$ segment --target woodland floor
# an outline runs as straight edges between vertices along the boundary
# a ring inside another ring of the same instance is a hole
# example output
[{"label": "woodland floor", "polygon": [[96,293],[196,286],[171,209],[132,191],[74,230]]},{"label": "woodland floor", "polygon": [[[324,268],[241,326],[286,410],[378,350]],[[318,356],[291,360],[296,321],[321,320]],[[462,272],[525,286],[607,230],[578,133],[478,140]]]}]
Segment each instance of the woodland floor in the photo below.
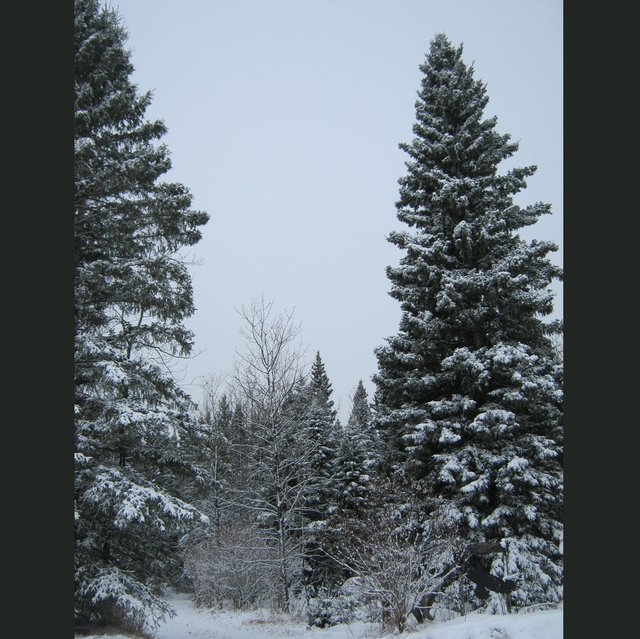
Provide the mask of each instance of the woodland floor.
[{"label": "woodland floor", "polygon": [[[156,634],[156,639],[275,639],[282,638],[305,639],[379,639],[399,636],[381,632],[379,625],[359,621],[323,629],[308,627],[302,618],[262,610],[246,612],[219,612],[196,608],[188,595],[175,594],[168,599],[178,614],[160,627]],[[506,615],[487,615],[471,613],[464,618],[458,617],[446,622],[432,622],[420,627],[411,626],[402,634],[409,639],[561,639],[563,635],[563,609]],[[94,635],[82,639],[131,639],[125,635]]]}]

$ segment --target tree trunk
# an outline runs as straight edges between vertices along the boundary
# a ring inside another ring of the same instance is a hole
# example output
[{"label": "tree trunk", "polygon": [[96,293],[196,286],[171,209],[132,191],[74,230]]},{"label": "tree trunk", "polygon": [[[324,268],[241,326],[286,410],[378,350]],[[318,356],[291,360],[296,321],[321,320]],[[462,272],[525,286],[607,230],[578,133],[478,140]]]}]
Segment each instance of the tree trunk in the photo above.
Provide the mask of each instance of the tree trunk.
[{"label": "tree trunk", "polygon": [[[504,553],[505,549],[497,542],[480,542],[467,545],[464,550],[463,557],[467,559],[473,555],[483,555],[497,553]],[[434,619],[430,611],[431,606],[435,603],[436,594],[428,593],[422,596],[417,606],[414,607],[411,612],[416,619],[418,623],[424,623],[425,619],[433,621]],[[452,583],[455,578],[463,568],[467,560],[460,563],[457,567],[448,567],[442,572],[447,575],[442,580],[434,589],[436,592],[440,592],[445,588]],[[463,611],[465,607],[464,598],[461,598],[461,604]]]},{"label": "tree trunk", "polygon": [[278,522],[278,530],[280,558],[280,569],[282,605],[281,606],[284,612],[289,612],[289,597],[288,576],[286,564],[286,551],[285,534],[282,519],[281,517]]}]

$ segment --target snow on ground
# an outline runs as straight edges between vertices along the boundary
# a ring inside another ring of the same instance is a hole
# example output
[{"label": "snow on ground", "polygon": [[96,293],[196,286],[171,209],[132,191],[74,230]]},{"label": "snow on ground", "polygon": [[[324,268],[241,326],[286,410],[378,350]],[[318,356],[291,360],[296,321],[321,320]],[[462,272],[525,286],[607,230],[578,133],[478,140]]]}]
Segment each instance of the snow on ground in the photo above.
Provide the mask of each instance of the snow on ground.
[{"label": "snow on ground", "polygon": [[359,622],[347,625],[343,624],[326,629],[308,628],[304,620],[298,622],[290,616],[265,610],[241,612],[216,612],[195,608],[188,596],[175,594],[169,601],[178,614],[159,629],[156,634],[156,639],[276,639],[280,638],[303,639],[348,639],[368,637],[379,637],[378,625]]},{"label": "snow on ground", "polygon": [[[343,624],[324,629],[307,627],[303,621],[293,619],[289,616],[263,610],[247,612],[217,612],[196,608],[188,595],[173,595],[169,601],[178,614],[160,627],[156,634],[156,639],[361,639],[379,639],[399,636],[381,633],[378,625],[362,622]],[[427,622],[424,626],[412,627],[403,635],[408,639],[563,639],[563,612],[560,608],[556,610],[533,612],[528,614],[496,615],[469,614],[466,618],[458,617],[448,622],[436,623]],[[84,639],[131,639],[123,635],[95,635]]]},{"label": "snow on ground", "polygon": [[416,633],[408,634],[408,639],[563,639],[563,613],[562,609],[534,612],[528,614],[496,615],[470,614],[466,618],[458,617],[448,622],[430,625]]}]

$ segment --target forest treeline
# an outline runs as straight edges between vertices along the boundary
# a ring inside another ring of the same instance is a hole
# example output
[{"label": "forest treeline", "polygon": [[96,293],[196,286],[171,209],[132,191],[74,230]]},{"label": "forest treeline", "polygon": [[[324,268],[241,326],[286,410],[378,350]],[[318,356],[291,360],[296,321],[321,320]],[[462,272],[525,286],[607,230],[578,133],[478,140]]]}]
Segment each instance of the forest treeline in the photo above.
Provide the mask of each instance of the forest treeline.
[{"label": "forest treeline", "polygon": [[184,185],[163,180],[170,166],[163,122],[145,118],[151,97],[132,84],[132,66],[119,13],[95,0],[75,0],[75,198],[74,205],[75,381],[75,615],[77,631],[113,626],[148,637],[171,610],[163,595],[168,587],[190,591],[201,606],[304,610],[309,623],[322,627],[365,616],[402,631],[411,613],[419,622],[473,609],[509,613],[558,603],[562,598],[562,387],[561,322],[544,320],[554,309],[550,283],[562,273],[547,257],[557,248],[552,242],[524,241],[517,232],[551,211],[546,203],[520,207],[513,201],[537,167],[514,168],[499,174],[498,165],[517,151],[518,145],[496,130],[497,119],[484,117],[488,91],[462,59],[463,50],[440,33],[432,41],[421,69],[413,140],[400,146],[408,155],[396,215],[406,228],[387,238],[404,253],[398,265],[387,268],[391,292],[403,309],[398,332],[376,350],[378,365],[373,398],[358,381],[347,423],[337,420],[330,382],[320,353],[305,367],[296,318],[261,298],[241,308],[242,330],[236,365],[224,384],[207,383],[199,406],[182,390],[170,372],[173,357],[189,357],[194,339],[183,323],[194,312],[192,282],[180,250],[198,243],[209,215],[192,208],[192,195]]}]

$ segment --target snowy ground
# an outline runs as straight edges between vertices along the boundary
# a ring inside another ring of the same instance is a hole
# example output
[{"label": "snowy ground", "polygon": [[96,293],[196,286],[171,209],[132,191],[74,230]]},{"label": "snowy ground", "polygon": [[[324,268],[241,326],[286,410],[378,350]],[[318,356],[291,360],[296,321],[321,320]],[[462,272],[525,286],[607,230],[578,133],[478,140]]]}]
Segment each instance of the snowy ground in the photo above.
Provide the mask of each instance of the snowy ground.
[{"label": "snowy ground", "polygon": [[[265,611],[241,612],[212,612],[195,608],[187,595],[174,595],[169,601],[178,614],[157,630],[156,639],[375,639],[395,636],[381,633],[378,625],[361,622],[339,625],[325,629],[308,628],[304,622],[293,620],[289,617]],[[563,610],[559,609],[515,615],[483,615],[471,614],[464,618],[460,617],[444,623],[428,623],[422,627],[409,629],[404,635],[409,639],[561,639],[563,635]],[[95,635],[84,639],[130,639],[123,635]]]}]

